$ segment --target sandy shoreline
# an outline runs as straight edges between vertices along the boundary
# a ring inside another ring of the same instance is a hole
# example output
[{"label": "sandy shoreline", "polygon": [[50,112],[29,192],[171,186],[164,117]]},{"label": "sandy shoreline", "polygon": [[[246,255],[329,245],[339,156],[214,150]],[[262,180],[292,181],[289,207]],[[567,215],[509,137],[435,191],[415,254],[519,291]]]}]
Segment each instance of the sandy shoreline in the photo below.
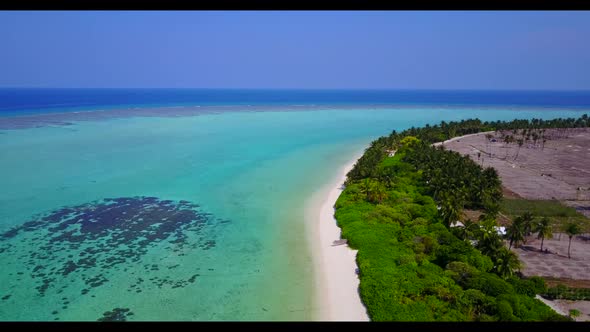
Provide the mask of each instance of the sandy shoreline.
[{"label": "sandy shoreline", "polygon": [[357,251],[349,248],[346,244],[333,246],[333,242],[340,239],[341,230],[337,225],[334,216],[334,205],[342,190],[342,186],[346,178],[347,173],[362,154],[359,154],[338,171],[337,176],[329,185],[322,188],[314,194],[307,205],[306,214],[310,226],[316,278],[315,293],[315,305],[316,309],[314,320],[325,321],[369,321],[366,309],[362,303],[358,292],[359,280],[356,271],[356,257]]}]

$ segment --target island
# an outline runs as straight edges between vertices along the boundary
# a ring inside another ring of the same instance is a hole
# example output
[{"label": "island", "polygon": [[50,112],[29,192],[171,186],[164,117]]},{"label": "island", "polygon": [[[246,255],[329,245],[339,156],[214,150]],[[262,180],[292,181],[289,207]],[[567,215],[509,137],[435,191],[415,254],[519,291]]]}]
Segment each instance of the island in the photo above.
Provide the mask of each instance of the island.
[{"label": "island", "polygon": [[[588,261],[584,234],[590,230],[590,220],[580,212],[586,212],[589,171],[587,144],[582,143],[589,135],[590,118],[585,114],[578,118],[543,120],[539,119],[485,122],[475,119],[441,123],[392,133],[374,140],[347,175],[344,189],[335,204],[335,217],[348,246],[357,252],[360,297],[372,321],[564,321],[589,319],[584,310],[570,308],[548,300],[588,300],[584,269]],[[527,172],[528,177],[516,172]]]}]

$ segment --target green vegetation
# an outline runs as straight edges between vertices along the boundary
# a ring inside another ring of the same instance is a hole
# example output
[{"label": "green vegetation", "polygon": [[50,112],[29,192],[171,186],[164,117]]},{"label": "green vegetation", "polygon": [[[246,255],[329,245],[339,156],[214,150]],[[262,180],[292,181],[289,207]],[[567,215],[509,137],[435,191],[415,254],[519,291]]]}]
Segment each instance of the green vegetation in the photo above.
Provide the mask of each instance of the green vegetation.
[{"label": "green vegetation", "polygon": [[501,211],[506,214],[514,216],[515,215],[521,215],[527,212],[530,212],[536,216],[559,217],[583,218],[583,215],[579,214],[574,208],[565,206],[558,201],[552,200],[538,200],[516,199],[505,199],[501,204]]},{"label": "green vegetation", "polygon": [[509,240],[509,250],[514,243],[517,248],[521,241],[526,243],[526,236],[530,235],[533,228],[534,217],[531,212],[526,212],[521,216],[519,216],[514,219],[512,223],[507,229],[507,237]]},{"label": "green vegetation", "polygon": [[[546,293],[546,287],[543,279],[535,277],[527,279],[517,277],[520,264],[515,254],[506,248],[496,229],[496,217],[502,206],[501,181],[493,168],[483,169],[468,158],[440,147],[432,147],[431,143],[461,135],[483,131],[531,126],[557,126],[563,124],[588,127],[588,118],[585,114],[582,118],[546,121],[540,120],[517,120],[510,122],[482,122],[478,120],[469,120],[411,129],[374,140],[347,176],[346,188],[336,202],[336,218],[349,245],[358,250],[357,261],[359,267],[361,297],[373,321],[523,321],[568,320],[534,298],[535,294]],[[478,224],[466,219],[461,227],[450,227],[459,222],[464,208],[484,210]],[[533,231],[535,225],[531,222],[523,222],[525,233]],[[388,156],[391,151],[397,151],[393,157]]]},{"label": "green vegetation", "polygon": [[534,231],[538,234],[538,239],[541,239],[541,245],[540,250],[542,251],[543,249],[543,245],[545,237],[546,238],[550,238],[552,237],[552,233],[551,222],[549,218],[545,217],[544,216],[541,220],[536,223]]},{"label": "green vegetation", "polygon": [[558,299],[573,300],[581,300],[590,301],[590,288],[577,288],[569,287],[562,285],[558,285],[558,286],[547,289],[547,291],[541,294],[543,297],[552,300]]},{"label": "green vegetation", "polygon": [[579,317],[581,314],[582,313],[578,310],[576,309],[570,309],[569,312],[569,316],[573,318]]},{"label": "green vegetation", "polygon": [[[500,204],[500,213],[513,220],[523,215],[528,212],[537,217],[549,219],[553,233],[558,232],[562,232],[565,226],[570,223],[576,223],[581,229],[582,233],[590,232],[590,220],[571,207],[565,206],[558,201],[550,200],[538,200],[516,199],[512,199],[504,198]],[[549,238],[552,236],[548,235],[543,238]]]},{"label": "green vegetation", "polygon": [[568,250],[568,258],[571,258],[570,254],[571,242],[572,238],[576,235],[581,234],[581,229],[580,227],[577,223],[571,222],[564,226],[564,232],[568,235],[569,239]]}]

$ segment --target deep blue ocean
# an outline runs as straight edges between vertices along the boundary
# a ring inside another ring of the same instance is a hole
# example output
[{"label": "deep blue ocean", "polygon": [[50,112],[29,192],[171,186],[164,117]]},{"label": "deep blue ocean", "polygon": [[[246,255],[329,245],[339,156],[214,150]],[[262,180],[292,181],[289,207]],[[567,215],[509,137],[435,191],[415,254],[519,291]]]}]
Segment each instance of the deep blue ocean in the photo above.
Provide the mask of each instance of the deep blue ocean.
[{"label": "deep blue ocean", "polygon": [[0,88],[0,115],[12,115],[43,112],[57,112],[83,110],[90,110],[97,107],[104,109],[126,107],[204,106],[275,105],[287,106],[292,105],[381,105],[404,106],[492,106],[556,108],[565,108],[572,109],[590,107],[590,91],[467,91],[419,90],[263,90],[231,89],[60,89],[24,88]]}]

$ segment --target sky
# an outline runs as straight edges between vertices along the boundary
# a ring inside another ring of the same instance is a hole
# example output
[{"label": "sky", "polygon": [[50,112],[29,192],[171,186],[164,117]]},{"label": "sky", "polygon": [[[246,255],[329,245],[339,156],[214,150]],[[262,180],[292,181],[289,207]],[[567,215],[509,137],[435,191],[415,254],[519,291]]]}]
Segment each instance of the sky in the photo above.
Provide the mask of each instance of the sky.
[{"label": "sky", "polygon": [[590,90],[590,11],[468,11],[462,12],[442,11],[158,11],[1,11],[0,16],[0,87],[210,88],[347,89]]}]

